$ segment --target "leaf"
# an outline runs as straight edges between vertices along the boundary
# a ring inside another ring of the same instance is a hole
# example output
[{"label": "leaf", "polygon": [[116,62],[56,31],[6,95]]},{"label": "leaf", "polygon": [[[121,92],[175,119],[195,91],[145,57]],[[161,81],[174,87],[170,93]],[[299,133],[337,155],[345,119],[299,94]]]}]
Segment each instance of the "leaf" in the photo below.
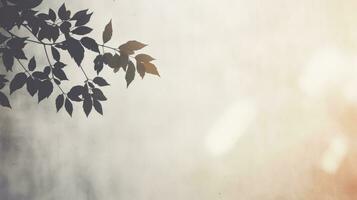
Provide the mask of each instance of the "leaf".
[{"label": "leaf", "polygon": [[86,48],[95,52],[99,53],[99,50],[97,42],[93,39],[89,37],[84,37],[80,40],[82,44],[85,48]]},{"label": "leaf", "polygon": [[68,20],[70,17],[70,11],[67,11],[65,4],[64,2],[59,9],[58,11],[58,15],[61,20]]},{"label": "leaf", "polygon": [[53,72],[54,76],[56,76],[58,79],[63,80],[68,80],[68,79],[64,71],[62,70],[64,69],[58,68],[53,68]]},{"label": "leaf", "polygon": [[62,93],[60,96],[59,94],[57,98],[56,99],[56,106],[57,112],[61,109],[64,103],[64,96]]},{"label": "leaf", "polygon": [[110,22],[106,25],[104,30],[103,33],[102,37],[103,39],[103,43],[107,43],[112,37],[112,31],[113,33],[112,24],[112,20],[110,20]]},{"label": "leaf", "polygon": [[38,95],[38,102],[41,102],[44,98],[48,98],[51,94],[53,91],[53,85],[51,81],[49,80],[45,80],[41,82],[40,82],[39,86]]},{"label": "leaf", "polygon": [[7,71],[12,71],[12,67],[14,63],[14,58],[10,51],[5,51],[2,56],[3,62],[5,67]]},{"label": "leaf", "polygon": [[6,81],[7,83],[8,81],[9,80],[5,79],[5,75],[1,75],[0,73],[0,89],[1,89],[6,85]]},{"label": "leaf", "polygon": [[93,100],[93,105],[95,109],[99,114],[103,115],[103,113],[102,106],[100,102],[96,100]]},{"label": "leaf", "polygon": [[49,11],[48,15],[50,20],[54,22],[56,21],[56,13],[51,9],[49,9]]},{"label": "leaf", "polygon": [[51,67],[50,66],[46,66],[43,71],[43,72],[47,77],[49,75],[51,71]]},{"label": "leaf", "polygon": [[34,96],[38,90],[40,82],[38,79],[33,79],[32,77],[28,77],[26,84],[27,84],[27,90],[31,96]]},{"label": "leaf", "polygon": [[84,57],[84,49],[79,41],[71,37],[65,41],[65,45],[67,46],[67,49],[72,58],[74,59],[78,66],[80,66],[82,61]]},{"label": "leaf", "polygon": [[113,58],[114,56],[110,53],[104,53],[103,56],[103,62],[111,67],[112,67],[114,62],[113,63]]},{"label": "leaf", "polygon": [[36,62],[35,57],[32,57],[29,62],[28,64],[28,68],[31,72],[32,71],[36,68]]},{"label": "leaf", "polygon": [[143,79],[145,75],[145,67],[143,63],[141,62],[137,62],[137,71],[141,77]]},{"label": "leaf", "polygon": [[25,42],[27,38],[24,38],[16,37],[14,38],[13,38],[7,41],[7,45],[9,48],[14,50],[15,49],[20,49],[24,48],[26,44]]},{"label": "leaf", "polygon": [[53,79],[55,83],[55,84],[60,85],[61,83],[61,81],[55,78],[53,78]]},{"label": "leaf", "polygon": [[145,54],[139,54],[135,56],[135,59],[139,62],[150,62],[154,60],[156,60],[149,55]]},{"label": "leaf", "polygon": [[145,68],[145,72],[156,75],[160,77],[160,75],[155,65],[151,63],[143,63],[143,64]]},{"label": "leaf", "polygon": [[95,88],[95,85],[93,83],[89,82],[87,82],[88,84],[91,88]]},{"label": "leaf", "polygon": [[74,15],[71,19],[72,20],[76,20],[75,26],[80,26],[84,25],[88,23],[91,17],[92,13],[89,13],[87,14],[88,9],[79,11],[76,13]]},{"label": "leaf", "polygon": [[60,29],[62,33],[66,34],[70,32],[71,24],[70,22],[66,21],[64,22],[60,25]]},{"label": "leaf", "polygon": [[66,65],[64,63],[60,62],[56,62],[54,65],[55,68],[64,68]]},{"label": "leaf", "polygon": [[126,67],[128,64],[129,60],[129,56],[127,54],[123,53],[121,53],[120,56],[117,54],[115,54],[112,58],[111,63],[109,63],[109,66],[112,68],[114,68],[114,73],[118,72],[120,68],[123,68],[124,71],[126,71]]},{"label": "leaf", "polygon": [[134,64],[130,61],[129,60],[129,64],[126,72],[125,79],[127,83],[127,87],[129,87],[130,83],[134,80],[135,76],[135,68]]},{"label": "leaf", "polygon": [[4,106],[5,107],[11,108],[11,106],[7,97],[4,93],[0,92],[0,105]]},{"label": "leaf", "polygon": [[39,13],[37,16],[38,18],[45,21],[46,20],[50,20],[50,18],[48,14],[43,13]]},{"label": "leaf", "polygon": [[94,61],[94,70],[97,71],[97,75],[98,74],[102,71],[103,67],[103,56],[101,55],[96,55],[98,56],[94,59],[93,63]]},{"label": "leaf", "polygon": [[95,77],[93,80],[93,82],[99,86],[108,86],[109,85],[105,79],[101,77]]},{"label": "leaf", "polygon": [[9,38],[0,33],[0,44],[4,43],[5,41],[9,39]]},{"label": "leaf", "polygon": [[[18,7],[16,6],[3,6],[1,7],[0,8],[0,26],[8,30],[12,29],[16,22],[19,18],[20,17],[18,11]],[[4,2],[3,0],[2,2]]]},{"label": "leaf", "polygon": [[36,71],[32,73],[32,76],[36,78],[41,80],[46,79],[48,79],[49,78],[47,73],[46,75],[44,72]]},{"label": "leaf", "polygon": [[15,91],[21,88],[25,85],[27,79],[27,75],[24,73],[18,73],[18,75],[17,73],[11,82],[10,85],[10,94],[11,94]]},{"label": "leaf", "polygon": [[88,117],[92,109],[92,100],[90,96],[86,97],[88,98],[84,98],[83,105],[82,104],[83,108],[83,109],[87,117]]},{"label": "leaf", "polygon": [[147,45],[137,41],[133,40],[132,41],[128,41],[128,42],[120,46],[119,47],[119,48],[121,51],[126,53],[130,55],[134,53],[134,51],[135,51],[139,50],[143,48]]},{"label": "leaf", "polygon": [[73,110],[73,106],[69,99],[67,97],[65,103],[65,108],[67,112],[70,116],[72,116]]},{"label": "leaf", "polygon": [[59,28],[56,24],[56,26],[51,26],[50,30],[52,42],[53,40],[54,42],[58,39],[60,32]]},{"label": "leaf", "polygon": [[79,85],[72,87],[70,91],[69,91],[67,95],[69,99],[70,98],[72,101],[76,101],[79,102],[83,100],[79,97],[79,96],[83,94],[84,92],[84,87]]},{"label": "leaf", "polygon": [[93,88],[92,90],[93,94],[92,95],[93,99],[101,101],[106,101],[107,99],[104,95],[102,91],[101,90],[97,88]]},{"label": "leaf", "polygon": [[59,61],[60,59],[60,53],[59,52],[55,47],[51,46],[51,49],[53,57],[56,61]]},{"label": "leaf", "polygon": [[86,26],[80,26],[71,31],[73,34],[80,35],[84,35],[90,33],[93,29],[90,28]]},{"label": "leaf", "polygon": [[51,32],[53,32],[53,28],[52,26],[45,23],[45,24],[42,25],[40,30],[39,31],[38,35],[38,39],[42,41],[44,39],[46,39],[51,40],[52,38],[53,33]]}]

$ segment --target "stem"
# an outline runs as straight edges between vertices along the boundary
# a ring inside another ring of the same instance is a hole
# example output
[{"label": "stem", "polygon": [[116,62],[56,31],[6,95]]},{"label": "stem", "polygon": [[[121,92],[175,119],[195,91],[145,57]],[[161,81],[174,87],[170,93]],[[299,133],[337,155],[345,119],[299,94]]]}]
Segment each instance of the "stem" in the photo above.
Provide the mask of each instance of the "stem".
[{"label": "stem", "polygon": [[[103,49],[103,54],[104,52],[104,48],[110,49],[116,52],[117,52],[121,53],[120,49],[111,47],[109,46],[107,46],[103,44],[98,44],[99,47],[100,45]],[[129,55],[129,57],[134,58],[136,57]]]},{"label": "stem", "polygon": [[[44,49],[47,59],[47,60],[49,64],[51,69],[51,73],[52,79],[54,79],[53,70],[54,67],[53,66],[51,63],[50,59],[49,58],[48,51],[47,53],[46,45],[43,45]],[[61,91],[63,95],[67,95],[65,93],[59,84],[58,84],[54,81],[55,83]]]},{"label": "stem", "polygon": [[79,66],[84,75],[86,79],[86,83],[89,79],[90,80],[87,75],[82,66]]},{"label": "stem", "polygon": [[16,58],[17,61],[23,69],[28,75],[32,77],[31,73],[29,72],[21,62],[20,60]]},{"label": "stem", "polygon": [[33,42],[39,44],[51,46],[58,44],[60,44],[64,41],[53,43],[46,43],[39,40],[36,35],[34,35],[29,27],[23,24],[23,28],[24,27],[39,41],[35,41],[30,39],[25,39],[28,41]]}]

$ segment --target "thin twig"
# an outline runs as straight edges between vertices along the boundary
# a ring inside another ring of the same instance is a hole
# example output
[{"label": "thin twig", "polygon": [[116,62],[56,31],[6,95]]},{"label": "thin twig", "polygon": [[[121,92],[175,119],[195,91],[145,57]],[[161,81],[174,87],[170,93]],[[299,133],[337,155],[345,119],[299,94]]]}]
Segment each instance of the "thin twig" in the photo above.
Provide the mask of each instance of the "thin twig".
[{"label": "thin twig", "polygon": [[17,61],[26,73],[28,73],[28,75],[32,77],[31,73],[28,71],[18,58],[16,58]]},{"label": "thin twig", "polygon": [[[48,51],[47,53],[46,45],[43,45],[44,50],[47,58],[47,60],[49,64],[51,69],[51,73],[52,79],[54,79],[53,70],[54,67],[53,66],[51,63],[50,59],[49,58]],[[61,91],[63,95],[67,95],[66,94],[63,90],[59,84],[56,84],[58,83],[54,81],[55,83]]]}]

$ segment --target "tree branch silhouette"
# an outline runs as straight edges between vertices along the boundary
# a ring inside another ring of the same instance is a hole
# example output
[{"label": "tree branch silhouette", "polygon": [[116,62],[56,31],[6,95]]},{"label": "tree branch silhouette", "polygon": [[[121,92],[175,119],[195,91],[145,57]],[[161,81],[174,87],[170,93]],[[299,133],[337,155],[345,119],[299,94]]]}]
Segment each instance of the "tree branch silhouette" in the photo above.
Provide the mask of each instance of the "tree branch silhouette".
[{"label": "tree branch silhouette", "polygon": [[[147,45],[134,40],[129,41],[116,48],[106,44],[111,40],[113,33],[112,21],[105,25],[102,35],[102,42],[100,43],[87,35],[93,30],[88,24],[93,13],[89,13],[87,9],[78,11],[73,14],[69,11],[63,3],[56,13],[51,7],[47,13],[43,12],[39,12],[34,8],[42,3],[42,0],[29,0],[25,1],[5,0],[1,0],[2,6],[0,6],[0,27],[5,31],[0,31],[0,54],[7,74],[0,74],[0,105],[11,108],[10,101],[2,90],[9,83],[10,95],[26,85],[26,89],[31,96],[37,96],[39,102],[50,97],[53,93],[53,83],[59,88],[60,92],[55,101],[57,112],[63,107],[71,117],[72,115],[74,102],[82,103],[84,113],[88,116],[94,108],[99,114],[103,114],[102,102],[108,100],[100,88],[109,85],[107,81],[99,75],[103,69],[112,69],[115,73],[122,69],[124,70],[127,87],[131,84],[137,72],[143,79],[146,73],[160,76],[155,65],[151,62],[155,59],[145,53],[136,54],[136,52],[142,49]],[[61,83],[68,80],[66,73],[67,64],[64,63],[60,56],[66,51],[76,64],[85,78],[84,84],[75,85],[66,93],[62,87]],[[43,67],[37,65],[35,59],[39,57],[33,54],[30,60],[27,54],[35,52],[26,52],[25,46],[30,43],[40,45],[43,47],[44,52],[48,65]],[[94,70],[98,75],[91,79],[82,65],[83,60],[87,57],[86,51],[91,51],[97,54],[93,60]],[[15,59],[24,72],[20,72],[15,75],[10,82],[5,77],[9,75],[14,64]],[[19,36],[13,31],[24,29],[30,34],[25,36]],[[21,60],[28,60],[27,67],[23,64]],[[52,58],[50,57],[49,47],[51,50]],[[110,49],[112,53],[104,51]],[[101,46],[102,52],[99,49]]]}]

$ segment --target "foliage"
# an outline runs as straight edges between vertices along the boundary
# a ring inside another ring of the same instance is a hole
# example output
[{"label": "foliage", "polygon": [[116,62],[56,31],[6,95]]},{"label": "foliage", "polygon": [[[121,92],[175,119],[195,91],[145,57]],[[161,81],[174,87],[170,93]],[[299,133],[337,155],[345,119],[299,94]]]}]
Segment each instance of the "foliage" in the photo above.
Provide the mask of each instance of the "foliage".
[{"label": "foliage", "polygon": [[[0,53],[7,74],[0,74],[0,105],[11,108],[9,100],[2,90],[7,85],[9,85],[10,95],[16,91],[26,86],[28,93],[32,96],[38,98],[38,103],[54,94],[54,87],[58,88],[59,93],[56,98],[55,103],[58,112],[63,106],[70,116],[72,116],[74,102],[78,102],[82,104],[83,110],[87,116],[91,113],[93,107],[99,113],[103,115],[102,102],[107,100],[101,89],[101,88],[110,85],[100,74],[104,67],[112,68],[114,72],[118,72],[122,68],[125,73],[125,79],[128,87],[134,79],[137,72],[143,78],[147,73],[159,76],[156,66],[150,62],[155,59],[146,54],[139,54],[135,55],[135,52],[142,49],[147,45],[137,41],[129,41],[115,48],[106,44],[111,40],[113,33],[112,21],[105,25],[101,43],[88,36],[93,30],[88,24],[93,14],[86,9],[74,13],[67,9],[64,3],[57,11],[50,8],[47,12],[39,12],[34,9],[43,2],[40,0],[1,0],[3,5],[0,9]],[[78,67],[85,79],[83,84],[75,85],[67,92],[62,89],[61,85],[63,81],[68,81],[68,77],[66,71],[69,65],[62,60],[62,55],[67,52]],[[39,66],[36,61],[40,59],[35,56],[29,57],[23,48],[29,43],[41,45],[47,62],[46,66]],[[89,77],[82,66],[86,51],[93,51],[96,55],[93,61],[93,68],[98,76],[92,78]],[[10,82],[7,77],[16,65],[23,71],[16,74]],[[21,37],[15,34],[16,30],[22,29],[28,32],[28,36]]]}]

